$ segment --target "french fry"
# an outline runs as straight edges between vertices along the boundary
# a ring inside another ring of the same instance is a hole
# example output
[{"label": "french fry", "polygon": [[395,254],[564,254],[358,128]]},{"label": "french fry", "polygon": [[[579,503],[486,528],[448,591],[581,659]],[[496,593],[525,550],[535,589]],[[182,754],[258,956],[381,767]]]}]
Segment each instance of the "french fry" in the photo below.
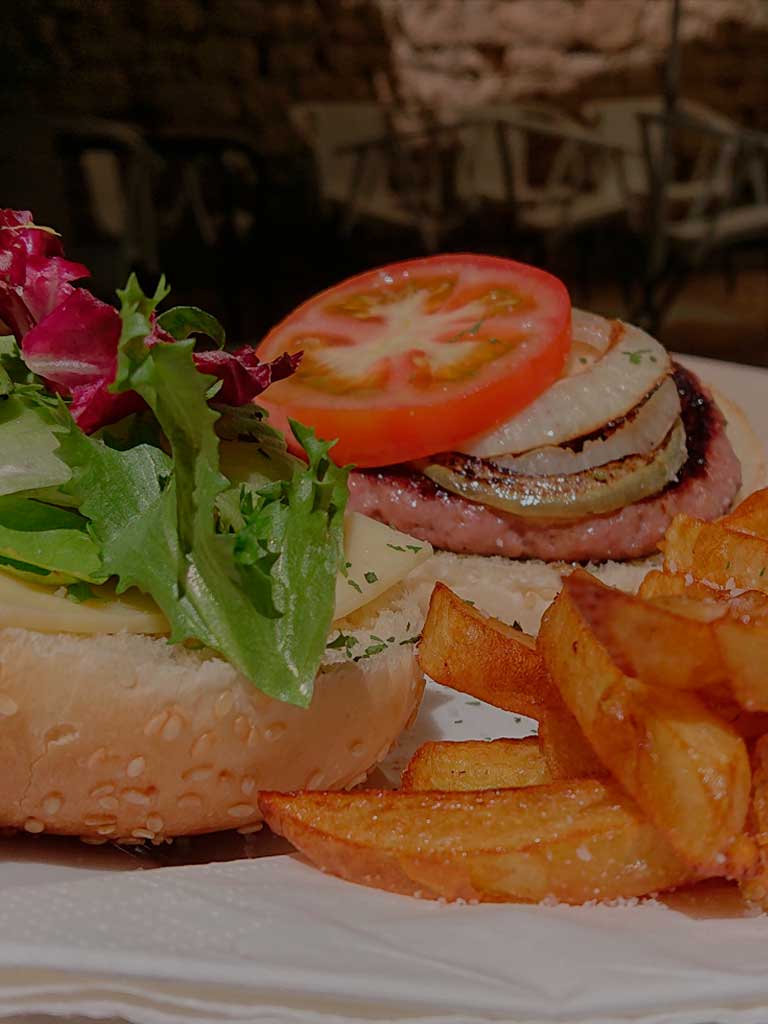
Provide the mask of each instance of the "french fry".
[{"label": "french fry", "polygon": [[730,513],[721,519],[721,523],[729,528],[768,539],[768,489],[762,489],[749,496]]},{"label": "french fry", "polygon": [[665,538],[659,545],[664,553],[665,568],[671,572],[689,573],[718,587],[754,589],[768,594],[768,539],[739,531],[728,526],[725,521],[705,522],[683,515],[677,515],[668,529]]},{"label": "french fry", "polygon": [[424,743],[414,754],[405,770],[401,782],[401,790],[408,791],[440,790],[447,791],[465,791],[504,788],[515,788],[543,785],[552,781],[547,763],[540,750],[537,736],[518,739],[499,739],[492,741],[449,741]]},{"label": "french fry", "polygon": [[551,680],[531,637],[479,612],[456,595],[441,583],[437,583],[433,592],[419,650],[419,659],[422,670],[438,682],[514,713],[538,719],[543,752],[553,778],[600,777],[607,774]]},{"label": "french fry", "polygon": [[693,579],[692,574],[665,572],[658,570],[652,570],[644,578],[637,592],[637,596],[647,600],[663,597],[686,595],[704,600],[717,600],[719,595],[724,593]]},{"label": "french fry", "polygon": [[550,675],[598,756],[651,820],[666,835],[678,854],[696,869],[717,873],[723,862],[723,852],[743,828],[749,799],[750,773],[745,743],[739,735],[692,694],[653,687],[624,675],[594,635],[581,608],[589,600],[593,589],[589,575],[578,570],[565,580],[563,590],[544,616],[538,643]]},{"label": "french fry", "polygon": [[496,902],[556,900],[576,904],[591,900],[641,896],[680,885],[697,875],[675,853],[663,835],[648,822],[616,783],[580,780],[521,790],[512,789],[457,793],[370,791],[350,793],[262,793],[258,803],[270,827],[290,840],[307,858],[324,870],[360,884],[426,898]]},{"label": "french fry", "polygon": [[553,780],[560,780],[590,778],[606,778],[609,774],[608,770],[598,757],[586,738],[577,720],[563,703],[560,708],[549,708],[543,715],[539,722],[538,737],[541,751]]},{"label": "french fry", "polygon": [[768,909],[768,734],[758,740],[753,751],[752,758],[753,781],[748,824],[748,831],[756,847],[756,865],[751,877],[747,877],[740,881],[740,888],[745,899],[760,906],[764,910]]},{"label": "french fry", "polygon": [[614,664],[623,673],[653,685],[684,690],[700,690],[723,685],[728,678],[709,621],[713,617],[724,616],[726,609],[715,601],[704,603],[682,595],[660,597],[650,601],[615,590],[585,573],[580,573],[574,589],[581,617],[597,641],[605,648]]},{"label": "french fry", "polygon": [[712,628],[717,647],[728,674],[731,691],[736,701],[747,711],[768,712],[768,625],[764,622],[753,623],[749,616],[745,615],[747,622],[730,616],[713,623]]},{"label": "french fry", "polygon": [[560,700],[537,653],[535,640],[500,621],[484,615],[452,592],[446,585],[437,582],[433,591],[418,653],[419,662],[423,672],[441,684],[514,713],[538,719],[544,707]]}]

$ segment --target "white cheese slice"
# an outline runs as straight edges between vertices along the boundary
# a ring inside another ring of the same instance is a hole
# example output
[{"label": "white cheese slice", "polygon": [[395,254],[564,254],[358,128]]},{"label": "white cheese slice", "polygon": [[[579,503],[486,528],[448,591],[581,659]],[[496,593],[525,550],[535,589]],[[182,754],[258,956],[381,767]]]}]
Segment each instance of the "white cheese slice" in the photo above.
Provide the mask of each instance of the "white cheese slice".
[{"label": "white cheese slice", "polygon": [[335,619],[347,616],[377,598],[408,575],[411,570],[431,556],[432,548],[428,543],[420,541],[358,513],[347,514],[345,525],[345,543],[346,575],[341,574],[337,577]]},{"label": "white cheese slice", "polygon": [[[151,599],[134,589],[118,597],[109,585],[96,588],[99,598],[78,603],[68,599],[64,589],[40,585],[0,572],[0,627],[17,627],[44,632],[106,634],[119,632],[161,634],[169,632],[167,620]],[[430,546],[357,513],[350,513],[345,521],[345,549],[346,575],[340,574],[337,581],[335,619],[343,617],[372,601],[401,580],[433,552]]]}]

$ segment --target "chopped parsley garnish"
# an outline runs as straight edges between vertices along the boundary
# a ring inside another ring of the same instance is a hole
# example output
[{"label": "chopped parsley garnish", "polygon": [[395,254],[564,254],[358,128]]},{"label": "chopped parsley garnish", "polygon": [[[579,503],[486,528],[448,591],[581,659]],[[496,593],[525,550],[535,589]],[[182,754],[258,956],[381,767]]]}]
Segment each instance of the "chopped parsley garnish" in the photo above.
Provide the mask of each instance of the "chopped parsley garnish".
[{"label": "chopped parsley garnish", "polygon": [[365,579],[368,584],[373,584],[378,581],[378,577],[376,573],[372,571],[368,571],[363,574]]},{"label": "chopped parsley garnish", "polygon": [[337,637],[326,645],[328,649],[339,650],[345,650],[348,657],[352,656],[351,651],[359,642],[357,638],[351,635],[345,634],[341,630]]},{"label": "chopped parsley garnish", "polygon": [[408,544],[410,545],[406,545],[407,550],[409,550],[415,553],[419,553],[423,547],[422,545],[412,545]]},{"label": "chopped parsley garnish", "polygon": [[348,585],[352,587],[359,593],[362,594],[362,589],[360,585],[354,580],[348,578],[347,581]]},{"label": "chopped parsley garnish", "polygon": [[406,548],[402,546],[393,544],[391,543],[387,543],[387,547],[393,550],[401,552],[405,552]]},{"label": "chopped parsley garnish", "polygon": [[[651,350],[646,348],[647,349],[640,349],[633,351],[625,351],[624,354],[628,356],[629,362],[633,365],[641,365],[643,355],[649,354]],[[652,361],[656,361],[652,356]]]}]

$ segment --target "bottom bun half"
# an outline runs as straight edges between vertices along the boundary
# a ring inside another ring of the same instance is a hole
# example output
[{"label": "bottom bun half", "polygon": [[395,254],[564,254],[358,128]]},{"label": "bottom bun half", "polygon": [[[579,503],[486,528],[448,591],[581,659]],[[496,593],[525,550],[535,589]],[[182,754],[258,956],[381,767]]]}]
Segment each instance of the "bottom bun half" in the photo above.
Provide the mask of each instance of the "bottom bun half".
[{"label": "bottom bun half", "polygon": [[329,665],[319,673],[311,706],[305,710],[264,696],[223,659],[167,644],[164,640],[135,635],[79,636],[5,628],[0,633],[0,826],[98,839],[138,841],[256,825],[260,818],[256,800],[259,789],[344,788],[361,781],[386,752],[417,711],[424,686],[412,644],[394,646],[372,658]]}]

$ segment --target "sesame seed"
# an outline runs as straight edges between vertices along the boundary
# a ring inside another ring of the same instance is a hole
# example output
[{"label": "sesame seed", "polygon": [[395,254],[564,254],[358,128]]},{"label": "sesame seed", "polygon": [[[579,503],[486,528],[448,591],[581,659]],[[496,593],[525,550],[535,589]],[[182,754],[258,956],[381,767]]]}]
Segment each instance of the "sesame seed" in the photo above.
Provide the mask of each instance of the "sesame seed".
[{"label": "sesame seed", "polygon": [[178,799],[177,805],[183,810],[192,811],[200,810],[203,805],[203,799],[196,793],[183,793]]},{"label": "sesame seed", "polygon": [[118,799],[112,796],[108,796],[100,799],[98,802],[99,807],[107,811],[115,811],[118,809],[119,805]]},{"label": "sesame seed", "polygon": [[211,732],[205,732],[198,737],[193,744],[191,750],[191,755],[196,758],[201,757],[208,753],[212,745],[213,738]]},{"label": "sesame seed", "polygon": [[57,814],[61,808],[63,803],[63,799],[60,794],[52,793],[47,796],[44,800],[42,806],[43,811],[46,815],[51,816]]},{"label": "sesame seed", "polygon": [[139,776],[144,772],[146,764],[145,759],[140,756],[136,756],[128,764],[126,768],[126,775],[130,778],[135,778]]},{"label": "sesame seed", "polygon": [[194,793],[185,793],[180,796],[177,804],[180,809],[197,810],[202,807],[203,802],[200,796]]},{"label": "sesame seed", "polygon": [[252,776],[244,776],[241,782],[241,791],[246,795],[250,795],[254,790],[256,785],[255,780]]},{"label": "sesame seed", "polygon": [[237,831],[239,834],[247,836],[261,831],[263,828],[263,822],[258,822],[238,828]]},{"label": "sesame seed", "polygon": [[94,827],[110,825],[115,825],[115,818],[111,815],[89,815],[84,818],[84,824],[89,827]]},{"label": "sesame seed", "polygon": [[105,796],[108,796],[114,793],[115,789],[114,785],[106,784],[95,788],[90,792],[90,796],[95,799]]},{"label": "sesame seed", "polygon": [[147,827],[156,833],[161,832],[164,826],[164,820],[158,815],[150,815],[146,821]]},{"label": "sesame seed", "polygon": [[150,840],[154,838],[154,833],[146,829],[142,828],[139,828],[132,830],[131,835],[133,838],[140,839],[150,839]]},{"label": "sesame seed", "polygon": [[176,714],[171,714],[161,731],[161,738],[166,741],[172,741],[178,738],[182,730],[183,725],[183,721],[180,716]]},{"label": "sesame seed", "polygon": [[230,807],[227,812],[232,818],[245,818],[256,812],[251,804],[242,804],[237,804]]},{"label": "sesame seed", "polygon": [[123,791],[122,796],[125,802],[139,806],[144,806],[148,805],[150,801],[148,795],[136,789],[128,789]]},{"label": "sesame seed", "polygon": [[233,707],[234,701],[234,695],[231,690],[226,690],[220,694],[215,703],[214,708],[214,714],[216,718],[221,719],[227,716]]},{"label": "sesame seed", "polygon": [[164,727],[169,716],[169,712],[166,709],[153,716],[146,724],[144,730],[144,734],[148,736],[153,736],[159,733]]},{"label": "sesame seed", "polygon": [[247,717],[243,715],[239,715],[235,720],[233,726],[233,731],[237,739],[238,739],[242,742],[246,741],[250,732],[251,725]]},{"label": "sesame seed", "polygon": [[38,819],[34,818],[28,818],[24,824],[24,830],[33,834],[38,834],[43,832],[45,827],[44,823]]}]

